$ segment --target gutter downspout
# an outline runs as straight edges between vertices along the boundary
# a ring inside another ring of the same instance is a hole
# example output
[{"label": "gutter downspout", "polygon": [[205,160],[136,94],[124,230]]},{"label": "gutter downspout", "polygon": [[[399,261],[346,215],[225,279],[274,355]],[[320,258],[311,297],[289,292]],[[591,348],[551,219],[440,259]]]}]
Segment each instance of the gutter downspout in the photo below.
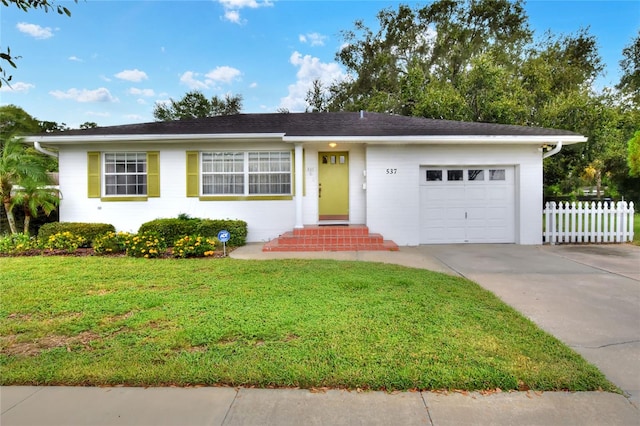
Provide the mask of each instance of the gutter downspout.
[{"label": "gutter downspout", "polygon": [[543,154],[543,159],[545,159],[554,155],[561,151],[563,144],[562,146],[562,141],[558,141],[558,142],[552,150],[547,152]]},{"label": "gutter downspout", "polygon": [[42,147],[38,141],[34,141],[34,148],[39,152],[52,157],[58,158],[58,153],[57,153],[50,151],[49,151]]}]

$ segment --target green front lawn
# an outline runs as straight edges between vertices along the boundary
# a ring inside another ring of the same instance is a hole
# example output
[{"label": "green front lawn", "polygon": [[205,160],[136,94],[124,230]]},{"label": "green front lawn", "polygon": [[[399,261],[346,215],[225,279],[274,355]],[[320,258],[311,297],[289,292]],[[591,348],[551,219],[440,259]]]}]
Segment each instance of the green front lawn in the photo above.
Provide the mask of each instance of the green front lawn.
[{"label": "green front lawn", "polygon": [[71,257],[0,257],[0,384],[5,385],[212,385],[216,384],[294,387],[337,387],[375,389],[459,389],[616,390],[595,367],[473,282],[433,272],[375,263],[305,260],[245,261],[231,259],[151,260],[127,258]]}]

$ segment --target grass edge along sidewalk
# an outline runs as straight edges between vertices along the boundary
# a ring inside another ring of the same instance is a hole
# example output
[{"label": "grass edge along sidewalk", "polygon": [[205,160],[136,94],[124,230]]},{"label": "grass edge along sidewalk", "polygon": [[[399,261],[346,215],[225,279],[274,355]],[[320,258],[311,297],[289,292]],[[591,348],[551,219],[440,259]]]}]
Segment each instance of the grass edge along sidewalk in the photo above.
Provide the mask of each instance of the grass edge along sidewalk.
[{"label": "grass edge along sidewalk", "polygon": [[128,258],[68,257],[0,257],[0,295],[0,385],[119,385],[142,386],[238,385],[264,387],[327,387],[381,390],[406,390],[413,389],[618,391],[598,370],[573,351],[472,281],[433,272],[386,264],[321,260],[291,260],[249,261],[230,259],[149,260]]}]

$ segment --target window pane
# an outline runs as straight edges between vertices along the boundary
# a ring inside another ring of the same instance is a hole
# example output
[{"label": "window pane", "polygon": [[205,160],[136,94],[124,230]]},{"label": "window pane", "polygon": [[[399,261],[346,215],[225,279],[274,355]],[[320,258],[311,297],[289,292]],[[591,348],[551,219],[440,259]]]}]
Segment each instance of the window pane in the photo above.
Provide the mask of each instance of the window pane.
[{"label": "window pane", "polygon": [[245,154],[241,152],[213,152],[209,153],[202,153],[202,193],[206,195],[244,194],[244,161]]},{"label": "window pane", "polygon": [[429,181],[442,181],[442,171],[440,170],[427,170],[426,173],[426,180]]},{"label": "window pane", "polygon": [[463,171],[461,170],[448,170],[447,173],[447,180],[450,181],[462,181],[463,179]]},{"label": "window pane", "polygon": [[469,170],[468,171],[468,180],[471,181],[484,181],[484,170],[475,170],[471,169]]},{"label": "window pane", "polygon": [[106,195],[146,195],[146,153],[105,153],[104,158],[104,177],[105,187],[104,191]]},{"label": "window pane", "polygon": [[258,195],[284,195],[291,194],[291,155],[289,151],[253,152],[249,153],[249,172],[248,193]]},{"label": "window pane", "polygon": [[489,176],[491,181],[504,181],[505,179],[505,169],[491,169],[493,170],[489,170]]},{"label": "window pane", "polygon": [[[291,194],[291,156],[290,151],[255,151],[246,153],[237,152],[202,153],[202,188],[203,194],[215,195],[228,194],[253,194],[260,195],[279,194]],[[248,175],[248,180],[244,177]]]}]

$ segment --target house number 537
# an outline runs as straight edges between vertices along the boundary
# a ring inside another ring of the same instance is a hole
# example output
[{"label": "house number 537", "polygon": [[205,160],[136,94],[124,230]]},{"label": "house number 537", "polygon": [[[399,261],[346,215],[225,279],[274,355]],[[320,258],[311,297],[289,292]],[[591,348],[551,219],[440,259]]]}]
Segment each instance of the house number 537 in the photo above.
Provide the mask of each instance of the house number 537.
[{"label": "house number 537", "polygon": [[397,168],[387,168],[386,170],[386,174],[388,175],[397,174]]}]

